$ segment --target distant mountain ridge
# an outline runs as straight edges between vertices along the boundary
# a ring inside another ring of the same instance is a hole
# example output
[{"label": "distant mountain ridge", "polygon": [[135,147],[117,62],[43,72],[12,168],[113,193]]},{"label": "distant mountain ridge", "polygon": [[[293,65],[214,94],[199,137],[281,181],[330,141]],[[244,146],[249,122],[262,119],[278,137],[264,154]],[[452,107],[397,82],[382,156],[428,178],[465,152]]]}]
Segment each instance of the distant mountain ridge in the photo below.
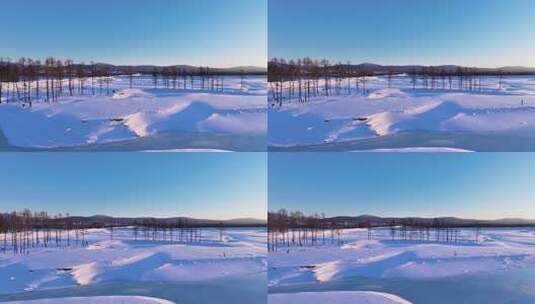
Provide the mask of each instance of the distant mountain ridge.
[{"label": "distant mountain ridge", "polygon": [[[181,64],[175,65],[115,65],[101,62],[99,63],[87,64],[75,63],[71,65],[75,68],[78,67],[84,67],[88,70],[91,65],[98,69],[99,68],[106,68],[110,70],[112,74],[116,75],[121,74],[135,73],[144,74],[151,74],[157,71],[161,72],[167,69],[176,69],[190,73],[197,73],[201,67],[204,69],[208,68],[210,72],[225,75],[237,75],[241,74],[252,75],[267,75],[267,67],[247,66],[240,66],[224,68],[219,68],[207,66],[197,66]],[[22,65],[17,62],[4,62],[1,64],[21,67]],[[44,67],[41,68],[40,72],[43,72]]]},{"label": "distant mountain ridge", "polygon": [[[457,71],[460,68],[468,68],[475,72],[489,74],[495,74],[499,73],[508,74],[517,74],[521,75],[528,74],[535,74],[535,67],[517,66],[508,66],[492,68],[484,68],[472,66],[464,66],[447,64],[441,65],[382,65],[374,63],[365,62],[365,63],[356,64],[338,63],[331,64],[331,67],[350,67],[357,70],[372,72],[378,74],[385,74],[389,72],[398,74],[403,73],[407,73],[407,74],[416,72],[419,73],[425,69],[432,67],[437,70],[449,73]],[[283,64],[277,63],[279,65],[286,66],[290,65],[287,63]],[[269,65],[273,65],[274,63],[270,61]]]},{"label": "distant mountain ridge", "polygon": [[361,215],[357,216],[341,216],[326,218],[322,221],[340,226],[363,227],[368,226],[377,227],[381,226],[402,225],[425,226],[431,226],[439,224],[443,226],[458,227],[472,227],[479,226],[483,227],[488,226],[498,227],[509,226],[535,226],[535,219],[506,218],[493,220],[466,219],[454,217],[439,217],[435,218],[415,217],[382,217],[371,215]]},{"label": "distant mountain ridge", "polygon": [[[185,65],[168,65],[164,66],[152,65],[115,65],[100,63],[96,65],[104,65],[117,70],[123,71],[127,69],[132,69],[138,73],[144,73],[148,74],[153,72],[155,69],[176,68],[180,70],[193,71],[193,72],[197,71],[200,67],[199,66]],[[261,75],[267,73],[267,67],[245,66],[241,66],[225,68],[217,68],[206,66],[201,66],[204,68],[208,68],[212,71],[221,73],[236,74],[242,73],[247,74],[257,74]]]},{"label": "distant mountain ridge", "polygon": [[145,217],[115,217],[103,215],[94,215],[92,216],[72,216],[56,219],[59,221],[63,221],[67,220],[80,223],[86,226],[127,226],[149,222],[153,223],[173,225],[180,223],[185,226],[206,227],[261,227],[267,225],[267,221],[262,219],[248,218],[238,218],[226,220],[201,219],[186,217],[171,217],[167,218]]}]

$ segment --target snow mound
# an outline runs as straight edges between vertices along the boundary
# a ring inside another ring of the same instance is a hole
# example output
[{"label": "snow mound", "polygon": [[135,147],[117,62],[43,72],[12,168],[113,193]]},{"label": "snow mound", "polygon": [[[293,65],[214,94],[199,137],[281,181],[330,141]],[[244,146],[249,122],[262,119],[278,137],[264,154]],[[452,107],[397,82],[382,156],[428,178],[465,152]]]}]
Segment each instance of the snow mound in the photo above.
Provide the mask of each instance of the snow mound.
[{"label": "snow mound", "polygon": [[96,262],[92,262],[86,264],[78,265],[73,268],[72,275],[76,282],[80,285],[87,285],[91,283],[98,274],[99,272],[98,265]]},{"label": "snow mound", "polygon": [[200,130],[206,131],[241,134],[261,134],[265,132],[267,128],[267,115],[264,113],[230,114],[223,115],[215,113],[205,120],[199,123]]},{"label": "snow mound", "polygon": [[448,130],[443,127],[443,123],[455,117],[464,110],[456,103],[449,101],[427,104],[406,110],[402,112],[397,111],[393,112],[384,112],[369,116],[368,126],[379,135],[385,135],[401,131],[410,130],[423,130],[444,131]]},{"label": "snow mound", "polygon": [[139,137],[144,137],[151,134],[148,130],[148,128],[151,122],[150,123],[150,118],[147,114],[142,112],[138,112],[124,117],[124,124],[133,132]]},{"label": "snow mound", "polygon": [[410,302],[400,297],[391,294],[368,291],[334,291],[332,292],[308,292],[288,294],[272,294],[268,295],[268,300],[269,304],[293,304],[297,303],[318,304],[328,303],[333,304],[411,304]]}]

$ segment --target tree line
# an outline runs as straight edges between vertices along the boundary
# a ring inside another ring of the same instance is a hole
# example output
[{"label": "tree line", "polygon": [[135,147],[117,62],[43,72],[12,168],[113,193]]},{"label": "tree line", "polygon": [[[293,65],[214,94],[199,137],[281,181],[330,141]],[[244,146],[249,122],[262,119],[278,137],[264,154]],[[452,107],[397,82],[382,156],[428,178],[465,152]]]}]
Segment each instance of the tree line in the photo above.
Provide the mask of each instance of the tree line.
[{"label": "tree line", "polygon": [[[366,95],[370,92],[366,86],[371,76],[383,76],[387,79],[386,85],[389,89],[393,84],[394,76],[401,73],[396,67],[375,67],[371,65],[352,65],[351,62],[331,64],[328,59],[316,60],[306,57],[295,60],[280,58],[272,58],[268,63],[268,80],[271,97],[273,101],[272,106],[282,106],[283,102],[289,102],[296,101],[304,103],[309,101],[311,97],[347,94],[359,94]],[[428,67],[415,67],[403,73],[408,74],[413,89],[419,88],[432,89],[474,91],[482,91],[484,87],[484,76],[492,76],[498,79],[498,90],[502,90],[504,73],[502,69],[486,70],[468,67],[460,67],[430,66]]]},{"label": "tree line", "polygon": [[367,92],[366,84],[367,78],[373,75],[373,71],[366,69],[356,69],[349,63],[332,65],[328,60],[324,59],[319,61],[306,57],[302,59],[289,60],[274,58],[268,62],[268,79],[272,99],[281,106],[284,101],[290,102],[296,100],[299,102],[308,102],[311,97],[322,96],[339,95],[345,92],[351,94],[352,85],[359,92],[363,93]]},{"label": "tree line", "polygon": [[225,226],[222,222],[208,227],[199,224],[186,218],[178,218],[173,221],[148,218],[140,219],[127,224],[116,221],[106,222],[88,221],[80,217],[75,217],[67,213],[51,215],[44,211],[32,212],[29,208],[24,210],[7,213],[0,213],[0,253],[7,254],[29,254],[31,250],[39,248],[59,248],[84,247],[90,245],[87,237],[89,229],[104,228],[103,232],[108,233],[110,241],[119,237],[122,239],[180,242],[185,243],[200,243],[204,241],[203,230],[209,228],[216,228],[220,242],[224,241]]},{"label": "tree line", "polygon": [[325,214],[316,214],[308,216],[300,211],[296,211],[290,212],[285,209],[279,209],[281,210],[268,212],[268,251],[277,251],[280,247],[288,248],[295,246],[300,246],[298,247],[332,244],[340,245],[344,242],[340,239],[344,228],[325,221]]},{"label": "tree line", "polygon": [[38,212],[33,212],[27,208],[22,211],[0,214],[0,232],[1,252],[5,254],[11,252],[14,254],[28,254],[31,249],[38,248],[58,247],[87,246],[88,242],[85,238],[85,227],[79,222],[69,219],[69,214],[59,214],[51,216],[46,212],[42,211]]},{"label": "tree line", "polygon": [[[474,233],[472,238],[466,234],[461,235],[461,227],[450,223],[444,219],[436,218],[431,221],[425,220],[420,221],[414,218],[394,219],[387,223],[377,223],[372,220],[357,221],[345,221],[334,218],[326,218],[324,214],[305,215],[302,211],[288,211],[284,208],[279,211],[268,211],[268,251],[277,251],[284,248],[288,253],[291,247],[316,246],[333,245],[340,246],[345,243],[341,236],[345,229],[361,228],[366,230],[366,236],[367,240],[384,239],[386,235],[390,240],[442,242],[449,243],[459,243],[464,242],[479,243],[483,225],[465,226],[473,229]],[[384,234],[387,228],[388,233]]]},{"label": "tree line", "polygon": [[7,102],[22,102],[23,107],[31,107],[34,101],[56,102],[60,96],[69,95],[67,96],[82,95],[110,94],[110,90],[112,71],[110,67],[106,65],[98,65],[94,63],[87,65],[83,63],[75,64],[72,60],[68,59],[63,61],[50,56],[43,62],[29,58],[21,58],[16,62],[12,62],[7,58],[0,58],[0,101]]},{"label": "tree line", "polygon": [[224,72],[220,70],[207,67],[191,68],[180,68],[176,66],[168,67],[155,67],[149,72],[145,69],[128,66],[114,67],[105,64],[89,63],[74,63],[71,59],[64,60],[48,57],[44,61],[27,58],[21,58],[13,63],[9,58],[0,58],[0,102],[21,102],[23,107],[31,107],[35,101],[56,102],[60,96],[89,95],[110,95],[113,91],[110,86],[114,80],[113,76],[127,76],[129,88],[144,87],[143,81],[147,77],[151,77],[154,88],[207,90],[214,91],[224,91],[225,75],[236,75],[240,77],[240,89],[243,91],[247,89],[247,75],[243,70],[233,73]]}]

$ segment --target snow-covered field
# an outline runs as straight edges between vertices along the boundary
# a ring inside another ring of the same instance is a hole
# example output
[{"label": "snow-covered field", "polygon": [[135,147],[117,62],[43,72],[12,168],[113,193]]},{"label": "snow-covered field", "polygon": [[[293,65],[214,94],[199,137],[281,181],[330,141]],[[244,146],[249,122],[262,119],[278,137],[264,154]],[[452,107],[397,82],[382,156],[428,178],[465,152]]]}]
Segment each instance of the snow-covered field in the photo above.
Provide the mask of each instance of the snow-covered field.
[{"label": "snow-covered field", "polygon": [[[461,278],[474,275],[479,276],[478,284],[485,284],[485,278],[495,274],[506,274],[521,271],[531,271],[535,274],[535,228],[490,228],[482,229],[477,243],[474,229],[461,229],[458,242],[441,242],[433,241],[433,237],[428,241],[390,239],[389,229],[374,229],[372,240],[368,240],[366,229],[345,230],[342,235],[343,245],[329,244],[312,247],[289,246],[269,253],[269,286],[276,291],[277,297],[270,297],[270,303],[289,303],[296,292],[309,291],[321,291],[322,286],[336,286],[337,282],[345,282],[343,290],[348,286],[364,291],[368,288],[394,294],[412,302],[410,298],[396,293],[397,290],[405,290],[408,294],[415,293],[415,287],[420,282],[426,282],[449,279],[461,282]],[[324,297],[338,299],[340,303],[408,303],[403,300],[392,298],[356,293],[349,296],[334,287],[325,292]],[[535,298],[535,281],[532,277],[531,281],[523,283],[523,289],[517,290]],[[389,279],[389,286],[397,286],[391,290],[387,287],[380,288],[381,282]],[[319,297],[313,296],[311,298],[319,300],[306,303],[322,303]],[[354,302],[347,302],[347,297],[352,297]],[[416,292],[425,293],[425,289]],[[477,296],[477,290],[471,290]],[[286,294],[285,290],[292,291]]]},{"label": "snow-covered field", "polygon": [[[86,247],[58,248],[54,247],[30,249],[29,253],[20,255],[0,254],[0,298],[14,294],[31,295],[41,291],[62,290],[73,290],[94,285],[118,282],[136,282],[142,284],[170,282],[201,285],[227,278],[246,278],[252,276],[262,276],[266,271],[266,231],[261,228],[244,228],[226,229],[221,240],[219,229],[202,229],[202,242],[189,244],[172,241],[133,240],[132,230],[128,228],[115,229],[112,240],[107,229],[90,229],[86,237],[90,244]],[[116,302],[105,297],[98,300],[86,300],[81,302],[67,299],[54,303],[168,303],[170,302],[141,298]],[[134,298],[140,295],[130,294]]]},{"label": "snow-covered field", "polygon": [[[127,142],[137,150],[184,149],[195,148],[233,150],[265,150],[265,141],[267,125],[266,102],[266,78],[259,76],[249,76],[246,81],[246,87],[242,89],[239,77],[226,77],[223,92],[198,89],[164,88],[162,83],[155,89],[151,77],[139,76],[135,79],[133,88],[129,88],[129,77],[116,76],[111,83],[110,94],[99,94],[99,87],[95,88],[96,92],[93,96],[89,79],[86,83],[85,95],[75,94],[72,98],[64,87],[64,94],[55,102],[34,102],[32,107],[23,107],[20,102],[0,103],[0,129],[6,141],[5,146],[48,149],[52,148],[89,146],[95,149],[106,144]],[[257,139],[252,145],[232,143],[241,138],[252,138]],[[172,135],[178,138],[188,135],[186,139],[174,143]],[[161,138],[160,134],[172,134],[171,138],[167,137]],[[44,94],[44,82],[41,86],[41,99]],[[161,141],[160,143],[150,142],[151,137]]]},{"label": "snow-covered field", "polygon": [[340,95],[323,96],[311,97],[309,102],[301,103],[296,100],[288,103],[286,99],[281,106],[275,103],[271,94],[268,95],[270,100],[268,146],[277,149],[330,150],[372,150],[384,148],[403,148],[414,147],[427,148],[442,147],[481,151],[510,151],[535,150],[535,80],[535,76],[505,76],[500,90],[497,77],[482,77],[482,90],[458,90],[456,78],[451,90],[447,81],[444,90],[440,79],[435,88],[422,88],[420,83],[413,90],[410,76],[405,75],[394,76],[389,89],[386,77],[368,77],[365,93],[361,88],[358,92],[353,84],[352,94],[348,94],[344,81]]}]

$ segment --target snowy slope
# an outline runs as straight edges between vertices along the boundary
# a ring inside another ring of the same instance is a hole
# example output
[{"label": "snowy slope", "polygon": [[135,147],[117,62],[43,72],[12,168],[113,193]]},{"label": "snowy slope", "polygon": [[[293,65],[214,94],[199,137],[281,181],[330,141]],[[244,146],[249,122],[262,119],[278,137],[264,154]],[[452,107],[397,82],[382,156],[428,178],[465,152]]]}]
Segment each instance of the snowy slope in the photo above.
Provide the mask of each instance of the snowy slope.
[{"label": "snowy slope", "polygon": [[327,244],[323,246],[311,247],[292,247],[269,254],[269,286],[280,286],[305,283],[334,281],[359,276],[378,278],[405,278],[418,279],[448,277],[470,273],[479,273],[503,271],[535,267],[535,228],[516,229],[496,228],[482,230],[479,243],[474,242],[475,231],[471,229],[462,230],[459,237],[464,240],[457,243],[447,242],[404,240],[391,240],[388,229],[374,230],[373,240],[367,240],[367,231],[363,229],[346,230],[343,236],[344,244],[340,246]]},{"label": "snowy slope", "polygon": [[114,77],[112,85],[113,93],[109,95],[91,94],[60,97],[57,102],[35,102],[31,108],[23,107],[17,102],[0,104],[0,129],[11,146],[34,148],[44,148],[65,147],[116,142],[150,136],[164,132],[218,133],[244,135],[265,135],[267,126],[265,77],[255,77],[248,79],[248,90],[236,89],[238,78],[227,79],[227,89],[223,92],[158,88],[150,87],[150,78],[139,88],[129,88],[128,81],[123,77]]},{"label": "snowy slope", "polygon": [[[503,87],[499,90],[496,78],[491,77],[484,80],[485,85],[482,89],[473,91],[442,88],[430,89],[419,88],[413,89],[409,77],[403,74],[394,78],[392,88],[388,88],[384,77],[369,77],[366,92],[358,91],[354,88],[350,95],[346,92],[338,95],[312,97],[309,102],[301,103],[296,101],[283,103],[282,107],[274,103],[270,94],[269,127],[269,145],[279,147],[344,142],[375,138],[405,132],[420,131],[471,134],[495,134],[520,136],[535,132],[535,77],[525,76],[514,76],[504,79]],[[507,142],[502,144],[507,148]]]},{"label": "snowy slope", "polygon": [[128,228],[115,229],[112,241],[106,229],[91,229],[86,237],[90,244],[86,247],[59,248],[55,247],[30,249],[30,254],[14,255],[9,253],[0,257],[0,294],[6,294],[37,290],[79,286],[103,282],[123,281],[150,282],[187,282],[202,281],[230,276],[238,276],[265,272],[266,262],[265,229],[226,229],[221,243],[218,229],[203,230],[203,242],[188,244],[169,241],[133,240],[132,230]]}]

